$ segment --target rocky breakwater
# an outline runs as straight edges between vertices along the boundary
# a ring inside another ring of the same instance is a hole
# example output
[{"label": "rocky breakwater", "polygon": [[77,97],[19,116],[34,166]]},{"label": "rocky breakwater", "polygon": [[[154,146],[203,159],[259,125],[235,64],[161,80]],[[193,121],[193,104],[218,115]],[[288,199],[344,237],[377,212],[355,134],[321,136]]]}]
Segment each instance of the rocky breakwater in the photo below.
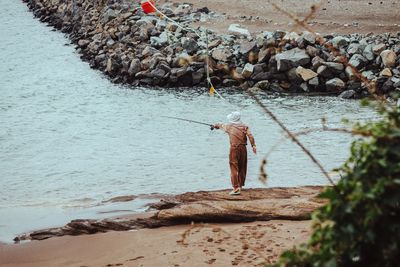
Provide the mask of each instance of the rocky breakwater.
[{"label": "rocky breakwater", "polygon": [[99,220],[81,219],[72,221],[63,227],[41,230],[21,235],[13,239],[17,242],[23,240],[42,240],[57,236],[91,234],[110,231],[124,231],[132,229],[151,228],[181,224],[188,224],[192,222],[212,223],[221,222],[240,222],[265,221],[277,219],[286,220],[309,220],[311,212],[323,205],[325,202],[317,197],[323,188],[318,186],[304,186],[306,187],[288,188],[250,189],[244,190],[240,196],[229,196],[228,190],[191,192],[175,196],[167,197],[158,202],[151,205],[149,213],[137,218],[122,217]]},{"label": "rocky breakwater", "polygon": [[[364,97],[372,92],[366,87],[366,80],[360,81],[359,73],[376,85],[375,93],[388,96],[393,92],[400,91],[400,33],[395,34],[367,35],[354,34],[346,36],[328,35],[319,37],[309,32],[298,33],[281,31],[265,32],[255,35],[235,24],[231,25],[225,35],[217,35],[210,30],[206,39],[206,29],[201,27],[193,31],[183,29],[162,17],[144,14],[140,8],[132,2],[122,0],[102,1],[77,0],[73,1],[55,0],[24,0],[37,17],[69,35],[84,60],[88,61],[91,67],[101,70],[114,81],[135,85],[172,87],[206,85],[205,57],[208,43],[210,58],[209,68],[212,82],[218,86],[237,86],[245,89],[250,88],[282,93],[327,93],[347,98]],[[160,8],[165,14],[182,24],[188,26],[193,22],[206,20],[210,16],[219,16],[205,8],[194,10],[191,5],[167,3]]]}]

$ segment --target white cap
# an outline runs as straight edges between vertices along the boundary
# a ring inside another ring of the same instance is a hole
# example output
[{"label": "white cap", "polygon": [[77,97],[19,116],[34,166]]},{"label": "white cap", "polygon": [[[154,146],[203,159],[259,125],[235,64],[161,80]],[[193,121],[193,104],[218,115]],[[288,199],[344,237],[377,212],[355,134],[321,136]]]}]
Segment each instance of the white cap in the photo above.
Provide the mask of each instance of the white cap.
[{"label": "white cap", "polygon": [[233,112],[228,115],[227,114],[227,118],[230,123],[237,124],[241,123],[240,118],[241,120],[241,116],[240,112],[236,111],[234,112]]}]

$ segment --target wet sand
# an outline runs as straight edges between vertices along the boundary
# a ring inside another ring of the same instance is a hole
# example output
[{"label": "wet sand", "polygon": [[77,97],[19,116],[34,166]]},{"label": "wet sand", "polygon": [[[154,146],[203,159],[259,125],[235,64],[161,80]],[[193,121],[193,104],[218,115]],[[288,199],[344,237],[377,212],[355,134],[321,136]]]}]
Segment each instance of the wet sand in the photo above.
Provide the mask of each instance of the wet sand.
[{"label": "wet sand", "polygon": [[[198,24],[208,27],[222,33],[226,33],[230,24],[237,23],[253,32],[270,31],[277,29],[291,31],[303,31],[304,29],[299,27],[295,28],[292,19],[272,6],[269,2],[274,3],[284,10],[297,16],[302,19],[310,14],[311,6],[320,4],[319,10],[315,13],[315,17],[309,20],[310,25],[314,31],[325,34],[334,33],[367,33],[400,32],[400,1],[394,0],[387,1],[357,0],[276,0],[267,1],[265,0],[240,0],[236,1],[214,0],[186,0],[183,2],[194,4],[194,8],[201,8],[206,6],[212,11],[226,14],[225,18],[199,23]],[[173,0],[168,2],[182,3],[182,1],[177,0]]]},{"label": "wet sand", "polygon": [[[33,241],[28,243],[13,245],[0,245],[0,267],[16,266],[26,267],[31,266],[150,266],[256,266],[263,262],[274,262],[282,250],[291,248],[296,244],[306,242],[310,234],[310,221],[297,221],[271,220],[273,221],[233,224],[205,225],[197,228],[189,225],[166,227],[125,232],[113,232],[91,235],[75,236],[77,237],[67,236],[40,241]],[[182,237],[188,229],[191,229],[182,243]]]}]

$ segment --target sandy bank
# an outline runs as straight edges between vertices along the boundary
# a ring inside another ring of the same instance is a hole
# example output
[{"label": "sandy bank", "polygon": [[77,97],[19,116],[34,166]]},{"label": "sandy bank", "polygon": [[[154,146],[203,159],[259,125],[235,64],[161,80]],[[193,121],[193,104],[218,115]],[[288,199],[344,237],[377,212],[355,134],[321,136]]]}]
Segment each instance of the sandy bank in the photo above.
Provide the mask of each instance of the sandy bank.
[{"label": "sandy bank", "polygon": [[246,189],[241,196],[228,196],[228,190],[191,192],[175,196],[166,196],[160,201],[152,205],[153,212],[137,215],[130,215],[102,220],[76,220],[62,227],[42,230],[22,235],[20,239],[30,239],[35,241],[12,245],[0,244],[0,266],[206,266],[255,266],[264,262],[274,262],[282,250],[290,248],[296,244],[306,242],[310,234],[310,213],[325,203],[317,197],[323,188],[316,186],[303,186],[305,187],[286,188]]},{"label": "sandy bank", "polygon": [[153,211],[139,216],[133,215],[98,220],[90,219],[80,219],[72,221],[65,226],[26,233],[16,238],[15,241],[30,240],[41,240],[68,235],[74,236],[112,231],[124,231],[175,225],[195,223],[220,223],[264,221],[283,219],[293,221],[308,220],[312,211],[322,206],[324,202],[317,197],[323,188],[318,186],[303,186],[305,187],[283,188],[245,189],[240,196],[228,196],[228,190],[191,192],[175,196],[167,197],[151,206]]},{"label": "sandy bank", "polygon": [[[315,17],[309,20],[310,25],[315,31],[323,34],[327,34],[335,32],[340,34],[359,33],[367,33],[371,32],[375,33],[394,32],[400,31],[400,1],[391,0],[387,1],[355,0],[348,0],[344,1],[336,0],[323,1],[313,0],[272,0],[269,2],[277,4],[280,8],[293,14],[302,19],[310,14],[311,6],[317,4],[321,3],[319,10],[315,13]],[[224,13],[227,15],[222,19],[209,20],[199,24],[210,28],[220,33],[225,33],[231,23],[238,23],[247,28],[252,32],[271,31],[278,29],[289,31],[294,29],[293,20],[283,13],[276,10],[268,1],[262,0],[235,1],[213,0],[187,0],[183,2],[192,4],[197,8],[201,8],[206,6],[211,10],[220,13]],[[182,1],[176,0],[172,0],[167,2],[182,3]],[[168,1],[163,0],[158,2],[164,3]],[[296,28],[301,31],[305,29]]]},{"label": "sandy bank", "polygon": [[282,250],[290,248],[295,245],[306,241],[310,233],[310,221],[299,221],[274,220],[266,222],[215,225],[211,227],[195,228],[188,234],[184,244],[180,243],[182,236],[191,226],[176,226],[125,232],[113,232],[73,237],[68,236],[16,245],[0,245],[0,266],[88,266],[233,266],[253,266],[266,261],[273,262]]}]

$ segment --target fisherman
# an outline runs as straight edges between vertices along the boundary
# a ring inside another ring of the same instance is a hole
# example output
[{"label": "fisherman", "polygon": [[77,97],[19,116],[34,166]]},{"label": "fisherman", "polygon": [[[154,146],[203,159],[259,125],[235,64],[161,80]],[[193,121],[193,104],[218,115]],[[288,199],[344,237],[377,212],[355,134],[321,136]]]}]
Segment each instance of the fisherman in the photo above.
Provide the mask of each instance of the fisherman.
[{"label": "fisherman", "polygon": [[256,154],[257,152],[254,138],[249,129],[249,127],[241,122],[241,116],[240,112],[235,111],[228,115],[227,118],[229,122],[228,124],[216,124],[212,126],[216,129],[221,129],[225,131],[229,136],[230,142],[230,149],[229,160],[231,175],[231,182],[234,189],[228,194],[233,195],[240,195],[242,187],[245,185],[245,182],[247,170],[247,149],[246,147],[248,138],[252,147],[253,153]]}]

